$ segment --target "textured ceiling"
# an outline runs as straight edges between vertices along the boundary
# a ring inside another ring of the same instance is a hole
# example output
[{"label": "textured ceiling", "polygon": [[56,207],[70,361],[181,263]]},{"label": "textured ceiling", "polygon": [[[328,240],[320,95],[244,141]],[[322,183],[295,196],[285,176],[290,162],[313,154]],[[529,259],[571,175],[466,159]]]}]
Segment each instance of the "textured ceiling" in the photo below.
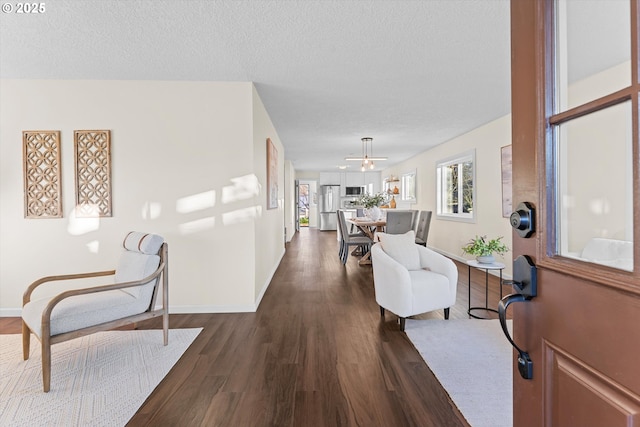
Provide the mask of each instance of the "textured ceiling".
[{"label": "textured ceiling", "polygon": [[347,155],[360,155],[360,137],[373,136],[375,156],[389,156],[387,167],[510,112],[509,0],[337,1],[156,1],[141,0],[119,1],[51,1],[46,2],[46,12],[37,16],[4,12],[0,18],[0,75],[4,78],[92,79],[223,81],[253,81],[284,145],[287,157],[297,170],[336,170]]}]

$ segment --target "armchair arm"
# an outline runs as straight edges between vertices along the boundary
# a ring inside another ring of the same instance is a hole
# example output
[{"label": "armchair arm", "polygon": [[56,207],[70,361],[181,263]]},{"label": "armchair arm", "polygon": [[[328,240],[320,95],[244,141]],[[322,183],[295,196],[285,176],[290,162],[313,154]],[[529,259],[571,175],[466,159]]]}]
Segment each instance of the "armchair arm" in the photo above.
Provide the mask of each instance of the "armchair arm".
[{"label": "armchair arm", "polygon": [[389,310],[399,316],[406,317],[412,314],[412,301],[413,299],[410,274],[407,269],[384,252],[380,244],[374,244],[371,249],[375,294],[376,302],[382,307]]},{"label": "armchair arm", "polygon": [[84,278],[89,278],[96,277],[114,275],[116,270],[106,270],[108,271],[103,271],[83,273],[69,274],[65,275],[49,276],[41,278],[37,280],[30,284],[26,290],[23,295],[23,306],[30,301],[31,296],[34,290],[41,285],[45,283],[56,281],[68,280],[72,280]]},{"label": "armchair arm", "polygon": [[428,248],[419,245],[417,246],[420,256],[421,266],[429,268],[433,272],[441,274],[447,277],[450,285],[449,288],[451,295],[454,299],[457,291],[458,273],[457,267],[453,261],[443,255],[436,252]]}]

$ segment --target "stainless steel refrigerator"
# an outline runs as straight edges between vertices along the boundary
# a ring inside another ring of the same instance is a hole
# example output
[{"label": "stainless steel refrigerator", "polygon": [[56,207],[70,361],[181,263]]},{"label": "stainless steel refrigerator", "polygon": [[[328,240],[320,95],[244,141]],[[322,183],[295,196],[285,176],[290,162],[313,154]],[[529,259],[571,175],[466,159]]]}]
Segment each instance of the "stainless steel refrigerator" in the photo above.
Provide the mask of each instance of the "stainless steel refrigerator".
[{"label": "stainless steel refrigerator", "polygon": [[319,210],[320,211],[319,218],[319,227],[321,231],[330,230],[337,230],[337,210],[339,209],[340,195],[340,185],[320,185]]}]

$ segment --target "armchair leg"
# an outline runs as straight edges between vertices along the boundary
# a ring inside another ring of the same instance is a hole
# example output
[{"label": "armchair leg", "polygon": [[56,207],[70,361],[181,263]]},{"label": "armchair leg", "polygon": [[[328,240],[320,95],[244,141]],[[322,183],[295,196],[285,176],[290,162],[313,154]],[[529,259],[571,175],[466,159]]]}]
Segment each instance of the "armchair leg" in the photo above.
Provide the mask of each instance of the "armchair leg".
[{"label": "armchair leg", "polygon": [[42,364],[43,386],[43,392],[50,392],[51,368],[51,348],[48,337],[42,336]]},{"label": "armchair leg", "polygon": [[384,317],[385,315],[385,309],[381,306],[379,306],[380,310],[381,317]]},{"label": "armchair leg", "polygon": [[445,308],[444,311],[444,316],[445,320],[449,320],[450,308]]},{"label": "armchair leg", "polygon": [[23,356],[23,360],[28,360],[30,353],[30,335],[31,331],[30,330],[24,321],[22,321],[22,336]]},{"label": "armchair leg", "polygon": [[402,317],[399,318],[400,324],[400,330],[404,332],[405,330],[405,322],[406,318]]}]

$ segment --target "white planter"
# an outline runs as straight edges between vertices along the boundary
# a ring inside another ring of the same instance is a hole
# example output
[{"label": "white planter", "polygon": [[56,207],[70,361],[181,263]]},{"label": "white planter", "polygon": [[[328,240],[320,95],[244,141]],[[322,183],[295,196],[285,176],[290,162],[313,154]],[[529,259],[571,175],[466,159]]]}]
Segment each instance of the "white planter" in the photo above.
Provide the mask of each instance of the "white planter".
[{"label": "white planter", "polygon": [[495,261],[495,257],[492,255],[486,255],[482,256],[477,256],[476,259],[479,262],[477,263],[486,264],[493,264]]},{"label": "white planter", "polygon": [[367,208],[366,211],[366,215],[374,221],[380,219],[382,215],[382,212],[379,207],[373,206],[375,207]]}]

